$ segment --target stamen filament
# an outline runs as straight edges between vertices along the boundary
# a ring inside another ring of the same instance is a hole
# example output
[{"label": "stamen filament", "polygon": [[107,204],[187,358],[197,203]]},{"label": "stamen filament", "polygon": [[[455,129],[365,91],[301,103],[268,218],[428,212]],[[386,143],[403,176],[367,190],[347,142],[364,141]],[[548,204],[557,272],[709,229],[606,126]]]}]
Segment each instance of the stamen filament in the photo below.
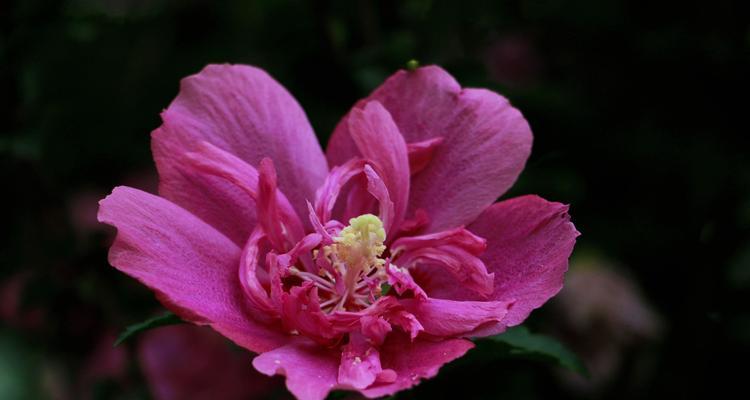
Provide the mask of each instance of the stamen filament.
[{"label": "stamen filament", "polygon": [[336,295],[335,291],[331,288],[323,286],[316,282],[314,282],[314,285],[319,289],[325,292]]},{"label": "stamen filament", "polygon": [[350,292],[346,292],[341,298],[339,302],[333,309],[333,311],[339,310],[343,309],[343,307],[348,297],[349,293]]},{"label": "stamen filament", "polygon": [[307,272],[301,271],[296,268],[290,268],[291,273],[298,276],[302,279],[312,281],[321,285],[332,289],[333,285],[331,282],[324,279],[317,275]]},{"label": "stamen filament", "polygon": [[334,297],[320,304],[320,307],[323,308],[330,306],[339,301],[340,299]]}]

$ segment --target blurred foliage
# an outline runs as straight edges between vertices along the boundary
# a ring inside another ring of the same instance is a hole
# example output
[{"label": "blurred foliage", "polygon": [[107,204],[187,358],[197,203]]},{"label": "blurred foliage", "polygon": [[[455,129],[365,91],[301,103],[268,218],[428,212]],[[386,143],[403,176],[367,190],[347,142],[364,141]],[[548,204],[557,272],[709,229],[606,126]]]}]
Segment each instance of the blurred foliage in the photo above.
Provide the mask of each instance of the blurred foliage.
[{"label": "blurred foliage", "polygon": [[0,397],[10,399],[32,399],[40,395],[40,388],[36,386],[27,384],[38,377],[38,356],[35,352],[12,335],[4,331],[0,331],[0,373]]},{"label": "blurred foliage", "polygon": [[[668,335],[651,353],[656,365],[654,375],[642,379],[635,363],[600,396],[608,398],[658,397],[703,397],[741,383],[745,371],[729,367],[729,360],[747,360],[750,343],[750,256],[750,160],[747,143],[747,100],[750,60],[750,6],[745,1],[675,2],[569,0],[461,1],[406,0],[361,1],[27,0],[0,2],[0,167],[5,215],[0,233],[0,287],[8,297],[7,281],[22,280],[19,305],[0,320],[0,398],[41,398],[39,373],[63,369],[62,382],[73,382],[101,334],[152,314],[159,305],[146,289],[107,266],[106,249],[112,233],[90,222],[98,199],[119,183],[153,188],[148,133],[159,125],[159,113],[177,93],[179,80],[213,62],[247,63],[263,67],[290,90],[302,104],[323,143],[345,110],[409,60],[442,65],[464,85],[486,87],[506,95],[527,117],[535,134],[534,151],[525,171],[508,196],[531,193],[568,204],[581,233],[578,249],[594,249],[626,264],[666,320]],[[531,362],[482,361],[471,355],[400,398],[429,398],[456,391],[466,398],[538,398],[579,396],[563,390],[550,369]],[[145,393],[142,377],[133,365],[126,387],[82,391],[99,398],[137,398]],[[542,308],[529,322],[535,329],[548,329],[552,321]],[[46,385],[69,389],[74,384]]]},{"label": "blurred foliage", "polygon": [[510,329],[499,335],[493,336],[487,339],[497,344],[496,349],[486,353],[494,353],[493,356],[497,356],[511,358],[524,358],[533,359],[549,362],[565,368],[584,376],[588,375],[585,365],[579,360],[577,356],[559,342],[548,336],[537,334],[532,334],[525,326],[519,326]]}]

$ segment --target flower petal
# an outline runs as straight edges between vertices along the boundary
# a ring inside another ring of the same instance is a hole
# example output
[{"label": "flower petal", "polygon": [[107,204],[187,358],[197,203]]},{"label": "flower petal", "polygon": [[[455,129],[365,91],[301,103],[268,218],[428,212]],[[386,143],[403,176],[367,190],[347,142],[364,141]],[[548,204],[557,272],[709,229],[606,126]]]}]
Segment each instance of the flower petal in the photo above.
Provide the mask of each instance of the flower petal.
[{"label": "flower petal", "polygon": [[391,198],[390,193],[385,183],[373,168],[368,163],[364,167],[364,172],[367,179],[367,189],[370,194],[378,200],[379,206],[379,214],[380,218],[383,222],[384,228],[389,239],[391,238],[390,234],[393,232],[392,228],[397,226],[395,216],[395,205]]},{"label": "flower petal", "polygon": [[392,330],[392,325],[381,316],[365,315],[359,319],[361,325],[362,335],[368,339],[372,343],[376,345],[381,345],[387,336]]},{"label": "flower petal", "polygon": [[[484,298],[489,297],[493,290],[494,273],[489,273],[483,261],[478,257],[457,246],[448,245],[432,248],[426,248],[405,252],[397,261],[413,272],[415,277],[427,275],[450,275],[451,279],[450,284],[459,287],[469,289],[479,294]],[[439,272],[441,269],[447,273]]]},{"label": "flower petal", "polygon": [[[227,221],[237,220],[236,209],[214,201],[228,196],[226,190],[211,183],[204,183],[196,187],[189,177],[177,172],[181,154],[193,150],[196,143],[206,141],[236,156],[251,165],[257,166],[262,158],[270,157],[279,170],[278,182],[279,188],[290,195],[290,201],[299,215],[306,215],[305,199],[313,199],[315,190],[322,182],[327,172],[327,164],[317,140],[304,112],[294,98],[277,82],[261,69],[240,65],[209,65],[199,73],[182,80],[179,94],[162,115],[163,125],[152,133],[152,148],[160,177],[160,193],[177,204],[194,213],[214,227],[223,228]],[[213,193],[214,199],[193,195],[197,192]],[[249,226],[244,233],[248,235],[253,226]],[[239,232],[221,230],[222,232],[238,234]],[[246,236],[238,239],[243,244]]]},{"label": "flower petal", "polygon": [[405,268],[416,269],[416,275],[425,274],[434,275],[433,268],[442,268],[452,275],[455,282],[484,296],[489,296],[493,291],[494,273],[488,273],[487,268],[479,256],[486,249],[486,241],[463,228],[457,228],[451,230],[419,236],[403,237],[393,242],[392,251],[396,258],[395,262]]},{"label": "flower petal", "polygon": [[184,168],[182,161],[178,161],[175,155],[184,153],[185,149],[170,147],[164,143],[153,143],[152,147],[156,161],[159,166],[160,194],[174,203],[179,205],[198,217],[232,240],[236,245],[241,246],[257,223],[256,206],[239,187],[219,177],[204,174],[194,170]]},{"label": "flower petal", "polygon": [[333,344],[337,341],[339,334],[335,332],[333,326],[329,320],[328,316],[321,311],[317,289],[310,281],[305,284],[294,287],[287,293],[281,293],[282,312],[281,316],[286,327],[294,330],[324,346],[329,346]]},{"label": "flower petal", "polygon": [[396,392],[417,385],[421,379],[434,377],[441,366],[462,356],[474,346],[470,341],[463,339],[451,339],[435,342],[418,339],[412,342],[405,334],[390,334],[380,350],[381,368],[393,370],[397,373],[393,382],[378,382],[360,392],[369,398],[375,398],[390,395]]},{"label": "flower petal", "polygon": [[[446,72],[437,66],[428,66],[412,71],[398,71],[367,98],[357,103],[353,109],[362,109],[369,101],[378,100],[388,111],[408,144],[441,137],[445,140],[435,149],[431,162],[423,170],[414,176],[411,183],[408,216],[421,207],[427,212],[431,221],[426,232],[433,232],[466,224],[472,221],[510,187],[519,175],[530,153],[532,138],[529,126],[519,111],[510,105],[507,99],[491,91],[480,89],[464,89]],[[328,144],[327,155],[330,165],[339,165],[356,155],[357,148],[351,136],[348,120],[351,114],[339,123]]]},{"label": "flower petal", "polygon": [[287,198],[276,186],[276,172],[271,160],[267,158],[260,161],[260,172],[235,156],[220,149],[206,142],[200,142],[195,145],[195,152],[186,153],[179,169],[190,172],[191,176],[204,175],[214,175],[222,178],[235,185],[246,193],[245,201],[252,204],[258,214],[257,219],[277,251],[286,251],[303,236],[303,227],[299,216],[292,207]]},{"label": "flower petal", "polygon": [[567,206],[530,195],[499,202],[486,210],[469,228],[474,233],[487,239],[488,249],[481,257],[490,271],[495,272],[494,292],[490,298],[498,300],[515,300],[503,323],[509,326],[520,324],[534,308],[538,308],[562,288],[564,274],[568,267],[568,260],[579,233],[571,222]]},{"label": "flower petal", "polygon": [[423,290],[413,279],[409,273],[408,270],[400,268],[390,263],[390,260],[386,260],[385,269],[388,283],[399,295],[403,295],[407,292],[411,292],[412,296],[416,298],[427,298],[426,294]]},{"label": "flower petal", "polygon": [[363,172],[364,160],[358,159],[352,159],[347,162],[339,166],[333,167],[321,186],[316,192],[315,205],[315,209],[317,216],[321,223],[327,223],[331,218],[331,214],[343,187],[353,178]]},{"label": "flower petal", "polygon": [[416,317],[424,327],[424,332],[431,335],[442,337],[453,337],[460,336],[469,337],[473,336],[473,332],[484,325],[502,322],[512,302],[500,301],[459,301],[436,299],[405,299],[400,301],[408,311]]},{"label": "flower petal", "polygon": [[242,251],[239,270],[239,280],[249,302],[258,310],[270,317],[278,316],[278,311],[276,306],[263,286],[258,278],[260,249],[260,241],[266,236],[260,227],[257,227],[251,234],[245,246]]},{"label": "flower petal", "polygon": [[254,367],[260,372],[269,376],[278,374],[285,375],[287,388],[300,400],[323,400],[331,390],[335,389],[337,385],[338,370],[340,362],[340,355],[334,350],[329,349],[304,339],[299,339],[287,345],[259,355],[252,362]]},{"label": "flower petal", "polygon": [[404,221],[401,226],[401,231],[397,234],[402,237],[407,236],[415,235],[422,232],[429,224],[429,217],[426,212],[422,209],[416,209],[413,217]]},{"label": "flower petal", "polygon": [[410,170],[410,174],[413,175],[424,169],[431,161],[435,150],[443,141],[443,137],[437,137],[429,139],[420,142],[410,143],[407,146]]},{"label": "flower petal", "polygon": [[395,326],[408,333],[413,340],[423,328],[417,319],[403,307],[395,297],[391,296],[383,296],[369,307],[363,310],[357,312],[345,311],[338,311],[329,315],[329,320],[333,325],[335,330],[340,333],[349,333],[360,329],[371,342],[376,344],[381,343],[384,336],[378,335],[390,331],[385,326],[377,322],[380,326],[376,327],[371,325],[375,321],[369,318],[365,320],[362,318],[369,317],[377,317],[381,318],[390,325]]},{"label": "flower petal", "polygon": [[367,102],[361,109],[356,108],[351,111],[348,120],[349,132],[360,153],[373,167],[383,181],[387,189],[394,206],[393,220],[386,227],[386,232],[395,232],[403,221],[408,204],[410,177],[409,161],[406,144],[403,137],[396,126],[387,110],[377,101]]},{"label": "flower petal", "polygon": [[351,341],[342,347],[341,360],[338,376],[338,382],[340,385],[347,386],[357,389],[363,389],[374,383],[383,370],[381,366],[379,353],[377,349],[367,342],[361,334],[353,333],[349,335]]},{"label": "flower petal", "polygon": [[474,255],[479,255],[487,249],[486,240],[476,235],[464,228],[458,228],[430,234],[405,237],[400,238],[393,243],[392,248],[392,252],[412,251],[417,249],[437,247],[448,245],[453,245],[461,248]]},{"label": "flower petal", "polygon": [[[266,233],[269,240],[277,251],[284,251],[289,249],[296,238],[293,238],[290,244],[285,236],[286,229],[283,226],[279,204],[277,193],[277,175],[272,160],[268,158],[265,158],[260,161],[259,172],[259,179],[257,203],[258,207],[258,218],[261,225]],[[297,224],[299,224],[299,217],[295,215]]]},{"label": "flower petal", "polygon": [[321,236],[321,245],[327,245],[333,243],[333,238],[330,232],[328,232],[315,211],[314,207],[311,203],[307,202],[309,213],[309,220],[312,226],[313,230]]},{"label": "flower petal", "polygon": [[284,336],[252,319],[252,310],[248,308],[237,274],[241,250],[233,242],[210,226],[185,210],[164,199],[132,188],[118,187],[113,190],[112,194],[100,202],[98,221],[117,227],[118,233],[109,253],[109,262],[117,269],[137,279],[156,292],[162,303],[183,318],[201,325],[207,324],[241,346],[255,352],[266,351],[284,344],[287,340]]}]

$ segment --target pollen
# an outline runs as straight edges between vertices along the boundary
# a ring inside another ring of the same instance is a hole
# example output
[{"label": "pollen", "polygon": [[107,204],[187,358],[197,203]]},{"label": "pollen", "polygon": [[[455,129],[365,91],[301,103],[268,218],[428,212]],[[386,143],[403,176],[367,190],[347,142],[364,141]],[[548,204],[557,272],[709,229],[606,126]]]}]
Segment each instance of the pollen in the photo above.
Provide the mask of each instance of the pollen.
[{"label": "pollen", "polygon": [[341,259],[349,264],[355,264],[359,262],[363,262],[370,265],[381,265],[385,262],[380,257],[386,249],[384,243],[386,236],[382,221],[376,216],[371,214],[364,214],[349,220],[349,226],[345,227],[335,239],[336,252]]}]

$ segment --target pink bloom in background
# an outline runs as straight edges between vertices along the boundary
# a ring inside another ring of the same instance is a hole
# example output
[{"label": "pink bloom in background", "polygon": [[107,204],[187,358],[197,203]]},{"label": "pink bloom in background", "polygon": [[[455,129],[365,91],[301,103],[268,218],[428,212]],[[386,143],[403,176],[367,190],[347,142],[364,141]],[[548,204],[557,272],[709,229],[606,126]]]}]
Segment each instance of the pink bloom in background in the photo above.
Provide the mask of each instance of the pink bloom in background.
[{"label": "pink bloom in background", "polygon": [[27,271],[14,274],[0,282],[0,323],[6,324],[7,326],[25,331],[34,331],[43,327],[46,312],[40,307],[24,307],[23,302],[23,297],[24,293],[28,288],[33,278],[32,273]]},{"label": "pink bloom in background", "polygon": [[566,206],[531,195],[492,204],[514,183],[529,156],[532,137],[527,121],[502,96],[484,89],[462,89],[448,73],[436,66],[397,72],[367,98],[360,101],[339,123],[324,154],[301,107],[288,92],[261,69],[239,65],[213,65],[182,81],[179,95],[162,114],[163,125],[152,133],[152,149],[160,178],[159,197],[127,187],[119,187],[100,203],[99,220],[119,229],[108,259],[112,265],[153,289],[164,305],[186,320],[210,327],[257,355],[252,364],[264,375],[285,375],[287,388],[299,399],[322,399],[333,389],[355,390],[368,397],[384,396],[411,387],[474,346],[467,338],[497,334],[519,323],[560,290],[577,232],[570,222]]},{"label": "pink bloom in background", "polygon": [[145,333],[139,344],[138,351],[140,365],[148,381],[153,397],[157,400],[181,400],[186,399],[199,400],[208,399],[241,400],[265,398],[271,393],[278,383],[254,370],[248,361],[246,354],[234,351],[224,339],[209,329],[187,325],[165,327]]},{"label": "pink bloom in background", "polygon": [[587,365],[590,375],[587,379],[571,374],[563,375],[568,386],[585,394],[592,395],[598,393],[612,383],[613,379],[622,375],[622,370],[628,366],[627,360],[631,360],[631,367],[638,372],[624,374],[638,378],[627,381],[627,385],[646,384],[657,368],[647,358],[647,353],[641,351],[662,337],[666,328],[662,318],[650,305],[638,284],[622,271],[621,267],[603,258],[589,257],[574,263],[567,276],[565,288],[556,299],[553,306],[565,339]]},{"label": "pink bloom in background", "polygon": [[483,59],[489,76],[495,81],[501,84],[516,88],[528,86],[535,83],[542,68],[543,62],[531,35],[518,32],[519,33],[504,34],[493,41],[485,51]]},{"label": "pink bloom in background", "polygon": [[78,374],[77,391],[72,394],[69,398],[84,399],[92,399],[96,398],[96,385],[102,381],[109,380],[115,382],[121,387],[126,386],[128,355],[124,347],[115,347],[112,345],[117,337],[111,330],[107,330],[91,345],[94,345],[90,355],[86,359],[82,368]]}]

